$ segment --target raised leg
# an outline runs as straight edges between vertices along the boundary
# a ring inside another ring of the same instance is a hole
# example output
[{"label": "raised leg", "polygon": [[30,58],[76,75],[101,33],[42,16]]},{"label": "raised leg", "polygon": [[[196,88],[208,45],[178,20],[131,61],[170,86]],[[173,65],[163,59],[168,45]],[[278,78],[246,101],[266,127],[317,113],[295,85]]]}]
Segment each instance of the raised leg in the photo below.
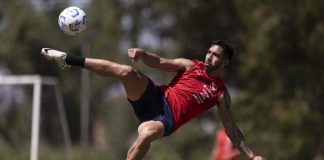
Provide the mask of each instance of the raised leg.
[{"label": "raised leg", "polygon": [[128,98],[133,101],[138,100],[144,92],[148,83],[148,78],[143,74],[138,71],[129,65],[125,65],[114,62],[107,60],[99,59],[85,58],[77,56],[60,51],[49,48],[44,48],[41,50],[41,54],[50,60],[54,60],[61,68],[65,68],[75,66],[83,67],[89,70],[94,72],[99,75],[111,77],[116,77],[122,82],[126,92]]},{"label": "raised leg", "polygon": [[148,78],[143,74],[132,67],[132,66],[120,64],[118,63],[106,60],[98,59],[86,58],[85,61],[84,67],[89,70],[94,72],[99,75],[103,76],[114,77],[118,78],[123,84],[124,87],[128,98],[129,99],[134,101],[139,99],[144,92],[148,83]]}]

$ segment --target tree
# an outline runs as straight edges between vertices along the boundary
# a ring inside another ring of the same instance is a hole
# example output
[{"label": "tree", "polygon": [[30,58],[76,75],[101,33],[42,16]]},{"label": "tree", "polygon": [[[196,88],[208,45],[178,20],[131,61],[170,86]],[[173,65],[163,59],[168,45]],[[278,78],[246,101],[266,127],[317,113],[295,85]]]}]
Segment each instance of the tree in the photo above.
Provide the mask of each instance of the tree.
[{"label": "tree", "polygon": [[[255,134],[255,139],[265,139],[262,137],[270,137],[266,139],[268,146],[276,146],[274,147],[262,147],[263,152],[267,153],[269,158],[274,159],[312,159],[318,156],[323,156],[321,153],[322,147],[316,141],[323,141],[320,135],[324,132],[322,127],[316,127],[316,132],[310,132],[310,130],[314,130],[313,126],[320,126],[323,117],[322,106],[323,102],[321,97],[323,92],[313,92],[322,86],[323,77],[319,69],[321,65],[314,59],[320,59],[324,57],[320,53],[324,51],[319,43],[323,33],[318,6],[323,6],[323,3],[318,1],[304,2],[291,1],[276,3],[264,1],[252,3],[254,5],[245,5],[238,2],[238,4],[243,6],[240,11],[246,26],[244,31],[241,35],[244,48],[240,58],[241,63],[240,67],[240,71],[244,86],[243,88],[245,95],[241,103],[244,104],[245,115],[253,117],[251,121],[253,128],[259,128],[257,132],[261,132],[261,135]],[[270,115],[268,119],[263,116],[267,113]]]}]

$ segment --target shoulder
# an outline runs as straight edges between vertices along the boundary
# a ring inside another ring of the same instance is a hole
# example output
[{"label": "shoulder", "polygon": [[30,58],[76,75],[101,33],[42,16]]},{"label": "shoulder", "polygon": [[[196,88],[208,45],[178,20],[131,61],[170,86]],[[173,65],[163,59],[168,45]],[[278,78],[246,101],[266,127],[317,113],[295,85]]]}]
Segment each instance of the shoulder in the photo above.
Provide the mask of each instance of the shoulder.
[{"label": "shoulder", "polygon": [[178,59],[174,59],[174,61],[175,63],[180,65],[184,67],[185,69],[186,70],[187,70],[193,67],[196,63],[194,60],[192,60],[184,58],[176,58]]},{"label": "shoulder", "polygon": [[231,104],[231,97],[229,92],[227,88],[225,86],[224,92],[220,95],[219,102],[220,103],[227,105],[225,106],[230,106]]}]

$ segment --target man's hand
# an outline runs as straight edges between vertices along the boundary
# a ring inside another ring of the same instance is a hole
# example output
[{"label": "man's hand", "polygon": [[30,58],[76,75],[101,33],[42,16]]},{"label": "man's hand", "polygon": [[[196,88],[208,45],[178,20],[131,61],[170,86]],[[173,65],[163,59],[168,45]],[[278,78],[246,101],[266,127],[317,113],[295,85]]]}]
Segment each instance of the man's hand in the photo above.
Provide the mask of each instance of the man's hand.
[{"label": "man's hand", "polygon": [[143,49],[137,48],[130,48],[129,50],[128,48],[128,53],[129,59],[130,57],[132,61],[135,62],[138,60],[141,55],[145,54],[145,51]]},{"label": "man's hand", "polygon": [[260,156],[256,156],[251,160],[264,160],[266,159]]}]

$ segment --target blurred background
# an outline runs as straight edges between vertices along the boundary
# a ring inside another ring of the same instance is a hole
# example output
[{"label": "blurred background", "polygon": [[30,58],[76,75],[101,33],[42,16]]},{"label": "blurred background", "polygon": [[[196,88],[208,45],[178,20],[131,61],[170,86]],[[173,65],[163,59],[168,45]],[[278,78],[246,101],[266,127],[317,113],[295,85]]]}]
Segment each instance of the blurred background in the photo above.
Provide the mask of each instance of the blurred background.
[{"label": "blurred background", "polygon": [[[203,59],[211,41],[222,39],[228,41],[235,47],[236,53],[224,76],[232,97],[232,111],[235,120],[245,136],[247,142],[256,153],[272,160],[324,160],[324,154],[324,44],[324,16],[323,11],[324,1],[318,0],[299,1],[295,0],[278,1],[240,0],[174,0],[166,1],[130,0],[0,0],[0,76],[38,74],[44,76],[56,77],[62,89],[66,114],[72,140],[72,151],[73,159],[119,160],[125,158],[128,148],[136,137],[138,122],[126,98],[121,85],[117,80],[98,76],[90,72],[89,110],[88,147],[85,152],[82,148],[81,129],[81,70],[77,68],[60,70],[55,63],[45,60],[39,53],[42,47],[48,47],[79,55],[85,50],[90,50],[88,57],[107,59],[134,66],[160,84],[168,83],[174,75],[151,69],[139,63],[133,64],[127,57],[127,49],[131,47],[140,47],[164,57],[173,58],[179,57]],[[0,160],[22,160],[29,159],[31,138],[32,86],[19,86],[0,85]],[[219,126],[219,118],[211,111],[187,124],[171,136],[154,143],[145,159],[152,160],[186,160],[209,159],[214,145],[215,132]],[[45,85],[42,89],[40,137],[38,158],[49,160],[66,159],[65,147],[53,90]],[[57,23],[58,16],[63,9],[72,5],[80,7],[87,13],[89,23],[86,30],[78,36],[66,36],[60,29]],[[246,159],[242,154],[237,159]]]}]

